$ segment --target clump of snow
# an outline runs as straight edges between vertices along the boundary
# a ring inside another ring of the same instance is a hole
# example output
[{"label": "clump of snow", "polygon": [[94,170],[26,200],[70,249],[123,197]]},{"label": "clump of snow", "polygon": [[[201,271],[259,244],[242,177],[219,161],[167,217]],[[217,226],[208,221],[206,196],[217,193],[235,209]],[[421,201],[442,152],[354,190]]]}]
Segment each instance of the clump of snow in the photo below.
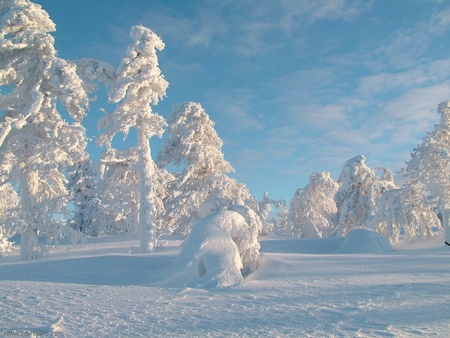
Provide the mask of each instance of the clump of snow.
[{"label": "clump of snow", "polygon": [[199,287],[212,288],[217,287],[221,288],[241,284],[244,280],[242,272],[247,273],[256,269],[259,258],[259,244],[256,237],[250,238],[249,224],[244,216],[239,212],[224,208],[218,209],[217,204],[212,201],[207,201],[200,206],[199,214],[204,217],[199,220],[193,228],[180,253],[168,269],[172,272],[168,280],[169,285]]},{"label": "clump of snow", "polygon": [[362,228],[353,229],[348,233],[343,242],[342,245],[335,253],[350,253],[354,254],[361,253],[367,254],[378,253],[385,253],[391,251],[391,244],[388,239],[381,235],[377,232],[370,229]]}]

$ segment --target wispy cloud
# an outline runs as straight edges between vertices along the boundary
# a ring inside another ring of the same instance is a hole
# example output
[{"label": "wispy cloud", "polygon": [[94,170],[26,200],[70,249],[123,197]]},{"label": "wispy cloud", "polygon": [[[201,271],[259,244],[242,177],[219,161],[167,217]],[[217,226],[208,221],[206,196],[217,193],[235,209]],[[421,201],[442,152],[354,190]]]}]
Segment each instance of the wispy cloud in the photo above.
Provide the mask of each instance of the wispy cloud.
[{"label": "wispy cloud", "polygon": [[221,126],[227,129],[231,134],[245,131],[262,130],[264,127],[262,122],[255,111],[251,103],[253,100],[252,94],[249,90],[241,89],[233,89],[231,90],[210,90],[205,96],[205,106],[207,106],[210,114],[217,117],[220,121]]}]

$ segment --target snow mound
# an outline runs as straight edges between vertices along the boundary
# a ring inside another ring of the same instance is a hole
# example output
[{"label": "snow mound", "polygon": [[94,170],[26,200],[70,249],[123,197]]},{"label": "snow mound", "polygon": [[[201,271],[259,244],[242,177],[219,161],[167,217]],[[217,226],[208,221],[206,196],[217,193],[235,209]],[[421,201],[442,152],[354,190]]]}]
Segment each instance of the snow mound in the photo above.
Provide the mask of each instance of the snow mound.
[{"label": "snow mound", "polygon": [[353,229],[348,233],[343,242],[342,245],[335,253],[342,254],[340,253],[350,254],[365,253],[363,254],[380,253],[385,253],[391,251],[391,243],[383,236],[377,232],[370,229],[362,228]]},{"label": "snow mound", "polygon": [[245,268],[241,254],[251,247],[258,250],[260,245],[257,241],[242,241],[249,226],[244,217],[237,212],[225,209],[210,212],[207,216],[199,220],[192,230],[181,251],[169,268],[170,277],[164,284],[168,286],[181,286],[211,288],[222,288],[241,284],[244,280],[241,271]]}]

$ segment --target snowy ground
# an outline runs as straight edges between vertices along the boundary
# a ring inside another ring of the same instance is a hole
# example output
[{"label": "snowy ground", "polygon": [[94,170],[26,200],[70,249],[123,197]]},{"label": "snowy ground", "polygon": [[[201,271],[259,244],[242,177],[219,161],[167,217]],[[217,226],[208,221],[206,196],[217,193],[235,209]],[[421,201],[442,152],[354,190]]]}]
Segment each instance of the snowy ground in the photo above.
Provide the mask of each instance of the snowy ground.
[{"label": "snowy ground", "polygon": [[51,251],[48,257],[34,262],[20,262],[17,256],[0,257],[0,336],[135,337],[230,337],[285,337],[374,337],[450,336],[450,248],[442,246],[443,240],[412,246],[399,244],[389,253],[360,253],[338,254],[332,253],[341,246],[343,240],[286,240],[269,238],[261,241],[263,258],[260,269],[248,277],[242,286],[220,289],[197,289],[181,287],[166,287],[160,280],[161,272],[174,258],[180,249],[180,241],[167,240],[154,254],[138,255],[139,242],[104,239],[75,247],[61,246]]}]

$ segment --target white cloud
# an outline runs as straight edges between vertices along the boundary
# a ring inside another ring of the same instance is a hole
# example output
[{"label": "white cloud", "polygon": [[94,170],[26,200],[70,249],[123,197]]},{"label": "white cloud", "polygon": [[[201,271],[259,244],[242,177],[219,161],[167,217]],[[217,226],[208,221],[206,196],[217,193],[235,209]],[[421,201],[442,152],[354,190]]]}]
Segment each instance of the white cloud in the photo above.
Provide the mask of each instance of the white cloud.
[{"label": "white cloud", "polygon": [[446,9],[438,11],[433,14],[430,20],[429,27],[430,32],[437,34],[440,34],[446,31],[450,28],[450,7]]}]

